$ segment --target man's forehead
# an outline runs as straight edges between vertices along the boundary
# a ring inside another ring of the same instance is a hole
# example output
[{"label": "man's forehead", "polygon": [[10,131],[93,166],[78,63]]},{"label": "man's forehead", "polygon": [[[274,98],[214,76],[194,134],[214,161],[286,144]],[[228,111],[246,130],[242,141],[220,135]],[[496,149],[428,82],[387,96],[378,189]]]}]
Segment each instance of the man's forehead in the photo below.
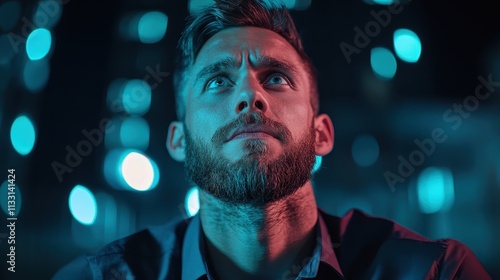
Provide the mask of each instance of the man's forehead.
[{"label": "man's forehead", "polygon": [[272,31],[266,29],[254,27],[233,27],[221,31],[212,36],[203,46],[197,56],[193,65],[203,67],[216,61],[227,61],[232,60],[231,62],[239,64],[247,60],[252,64],[256,64],[270,58],[289,64],[301,63],[301,59],[295,49],[280,35]]}]

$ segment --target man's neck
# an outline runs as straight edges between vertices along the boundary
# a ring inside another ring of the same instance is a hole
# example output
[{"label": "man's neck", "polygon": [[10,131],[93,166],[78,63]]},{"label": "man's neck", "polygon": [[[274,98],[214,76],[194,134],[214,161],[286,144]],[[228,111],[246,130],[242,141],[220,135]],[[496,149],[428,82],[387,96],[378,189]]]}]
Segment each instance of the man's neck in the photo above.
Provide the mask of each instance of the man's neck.
[{"label": "man's neck", "polygon": [[207,254],[212,268],[219,279],[272,279],[279,278],[295,265],[303,263],[304,259],[311,256],[315,243],[315,226],[318,214],[312,184],[309,182],[296,192],[287,198],[268,205],[259,207],[244,205],[233,205],[222,202],[209,194],[202,191],[200,195],[200,217],[206,241]]}]

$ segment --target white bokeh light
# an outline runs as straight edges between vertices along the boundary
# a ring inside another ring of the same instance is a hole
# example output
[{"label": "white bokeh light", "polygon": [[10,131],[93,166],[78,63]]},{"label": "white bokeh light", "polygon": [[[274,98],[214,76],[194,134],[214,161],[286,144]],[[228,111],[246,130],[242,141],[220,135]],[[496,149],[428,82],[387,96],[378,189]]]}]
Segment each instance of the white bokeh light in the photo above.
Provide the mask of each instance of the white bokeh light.
[{"label": "white bokeh light", "polygon": [[135,152],[130,152],[123,160],[121,167],[121,172],[124,179],[127,184],[135,190],[144,191],[148,190],[152,187],[155,175],[154,168],[150,160],[145,156],[139,153]]}]

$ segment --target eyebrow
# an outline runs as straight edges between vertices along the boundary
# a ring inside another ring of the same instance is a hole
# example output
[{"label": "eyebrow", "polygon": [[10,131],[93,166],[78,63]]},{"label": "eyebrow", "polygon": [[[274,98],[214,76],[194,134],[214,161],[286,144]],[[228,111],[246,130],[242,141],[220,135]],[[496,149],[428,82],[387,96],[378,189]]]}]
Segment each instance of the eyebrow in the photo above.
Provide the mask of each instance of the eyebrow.
[{"label": "eyebrow", "polygon": [[[236,68],[238,64],[240,64],[239,60],[232,57],[227,57],[204,67],[197,75],[197,80],[203,79],[207,76],[222,72],[232,68]],[[260,56],[257,60],[256,68],[274,68],[281,69],[285,71],[289,72],[294,75],[298,75],[298,70],[292,64],[285,61],[282,61],[272,57],[266,56]]]}]

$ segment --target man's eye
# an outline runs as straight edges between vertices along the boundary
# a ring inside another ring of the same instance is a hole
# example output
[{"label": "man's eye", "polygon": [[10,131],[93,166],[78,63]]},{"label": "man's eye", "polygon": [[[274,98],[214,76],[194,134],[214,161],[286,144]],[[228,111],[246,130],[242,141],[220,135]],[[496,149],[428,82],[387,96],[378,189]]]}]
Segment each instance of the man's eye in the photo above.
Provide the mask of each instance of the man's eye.
[{"label": "man's eye", "polygon": [[221,76],[217,76],[209,81],[206,86],[206,88],[207,90],[212,89],[214,89],[222,87],[227,87],[231,85],[231,84],[228,78],[226,77]]},{"label": "man's eye", "polygon": [[287,78],[282,74],[278,73],[274,73],[274,74],[269,75],[266,81],[266,84],[275,85],[290,85],[290,84]]}]

